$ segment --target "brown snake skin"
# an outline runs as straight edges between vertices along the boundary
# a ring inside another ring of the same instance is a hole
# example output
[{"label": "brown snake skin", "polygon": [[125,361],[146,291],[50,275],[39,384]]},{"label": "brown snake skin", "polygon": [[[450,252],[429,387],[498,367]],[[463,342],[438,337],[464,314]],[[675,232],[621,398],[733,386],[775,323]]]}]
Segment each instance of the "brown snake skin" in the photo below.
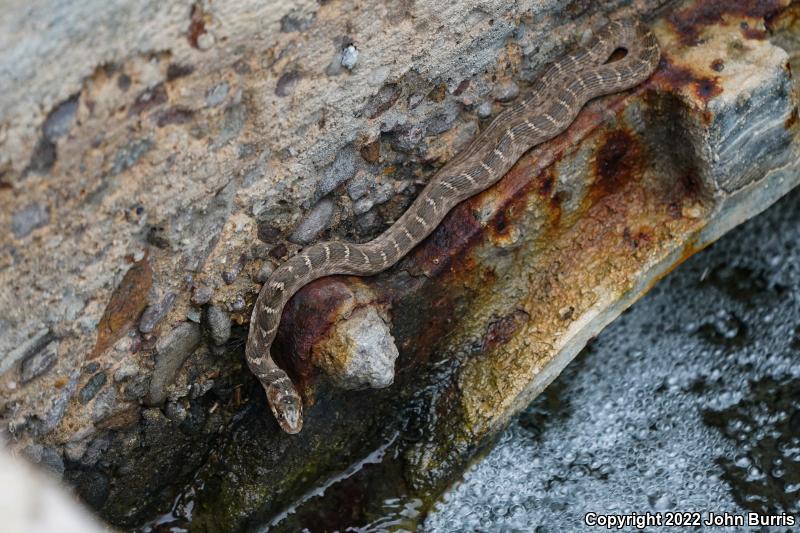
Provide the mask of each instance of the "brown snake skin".
[{"label": "brown snake skin", "polygon": [[[314,244],[288,260],[275,270],[261,290],[252,313],[246,351],[248,365],[264,387],[272,411],[282,429],[291,434],[299,432],[303,423],[301,398],[287,374],[275,364],[270,354],[270,348],[276,334],[284,306],[296,291],[314,279],[333,274],[343,274],[364,276],[376,274],[392,266],[432,232],[455,205],[496,183],[528,149],[557,135],[569,126],[586,102],[599,96],[631,88],[647,79],[657,66],[660,58],[658,43],[647,27],[636,21],[613,21],[600,31],[587,46],[565,56],[548,68],[529,96],[504,110],[476,138],[472,143],[437,172],[404,214],[380,236],[364,244],[329,242]],[[622,59],[609,62],[612,53],[619,48],[627,51]]]}]

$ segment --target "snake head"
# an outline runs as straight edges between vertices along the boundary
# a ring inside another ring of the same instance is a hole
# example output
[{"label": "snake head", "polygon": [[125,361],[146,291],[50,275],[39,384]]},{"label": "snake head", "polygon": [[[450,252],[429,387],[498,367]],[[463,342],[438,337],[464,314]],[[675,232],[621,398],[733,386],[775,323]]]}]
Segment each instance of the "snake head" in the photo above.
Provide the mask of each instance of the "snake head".
[{"label": "snake head", "polygon": [[276,419],[283,431],[289,434],[295,434],[301,431],[303,425],[302,408],[302,400],[288,378],[285,378],[269,384],[265,388],[269,405]]}]

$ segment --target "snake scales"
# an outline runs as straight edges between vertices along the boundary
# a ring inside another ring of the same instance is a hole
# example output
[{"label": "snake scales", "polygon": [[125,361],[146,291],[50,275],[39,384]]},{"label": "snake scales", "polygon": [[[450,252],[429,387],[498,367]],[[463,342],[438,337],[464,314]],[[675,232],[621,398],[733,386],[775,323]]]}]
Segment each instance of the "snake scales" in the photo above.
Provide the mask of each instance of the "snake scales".
[{"label": "snake scales", "polygon": [[[332,274],[373,275],[392,266],[432,232],[452,208],[462,201],[484,190],[499,180],[528,149],[557,135],[569,126],[585,103],[595,97],[631,88],[648,78],[659,62],[660,52],[655,36],[641,23],[629,20],[612,22],[603,28],[588,45],[565,56],[549,67],[529,96],[504,110],[476,138],[469,146],[438,171],[403,215],[380,236],[364,244],[329,242],[315,244],[289,259],[277,268],[262,288],[254,306],[246,348],[246,360],[264,388],[272,411],[282,429],[288,433],[298,433],[302,427],[302,400],[287,374],[275,364],[270,354],[270,348],[277,331],[284,306],[296,291],[315,279]],[[619,49],[627,51],[622,59],[609,62],[612,53]]]}]

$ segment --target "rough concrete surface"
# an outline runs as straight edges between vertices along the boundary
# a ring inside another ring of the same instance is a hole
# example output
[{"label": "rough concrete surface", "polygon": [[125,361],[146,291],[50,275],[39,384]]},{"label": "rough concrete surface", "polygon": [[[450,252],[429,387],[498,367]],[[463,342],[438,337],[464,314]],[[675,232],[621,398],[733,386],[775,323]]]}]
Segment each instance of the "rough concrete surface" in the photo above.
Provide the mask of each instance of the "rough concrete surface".
[{"label": "rough concrete surface", "polygon": [[[585,343],[675,264],[776,200],[798,182],[796,89],[787,63],[797,51],[796,10],[786,2],[552,1],[489,2],[379,1],[203,2],[11,2],[0,22],[0,78],[11,81],[0,95],[0,229],[0,416],[14,447],[41,446],[63,462],[63,474],[87,503],[116,525],[137,525],[170,507],[176,520],[188,519],[182,503],[191,493],[194,528],[238,527],[267,516],[400,426],[418,433],[406,452],[408,476],[418,487],[439,487],[544,387]],[[365,280],[339,277],[316,281],[289,303],[274,351],[305,392],[307,423],[299,438],[279,434],[240,352],[253,299],[274,265],[317,238],[369,239],[395,220],[436,169],[470,141],[504,103],[523,94],[542,66],[601,26],[609,16],[642,15],[651,19],[665,53],[660,70],[643,87],[590,104],[567,132],[527,154],[494,188],[458,207],[432,236],[391,272]],[[378,347],[386,358],[379,366],[345,363]],[[340,386],[385,385],[389,388],[348,392]]]}]

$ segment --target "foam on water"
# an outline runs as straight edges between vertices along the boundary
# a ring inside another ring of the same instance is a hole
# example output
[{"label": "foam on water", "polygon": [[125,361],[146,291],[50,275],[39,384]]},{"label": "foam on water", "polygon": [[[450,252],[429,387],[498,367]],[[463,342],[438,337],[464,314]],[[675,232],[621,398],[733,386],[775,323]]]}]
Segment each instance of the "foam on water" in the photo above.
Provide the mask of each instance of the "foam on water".
[{"label": "foam on water", "polygon": [[[599,336],[502,436],[496,447],[441,498],[423,524],[424,531],[572,531],[584,528],[583,519],[586,512],[609,513],[684,511],[800,513],[800,192],[794,192],[767,212],[739,228],[679,268]],[[713,528],[717,531],[739,531],[743,528]]]}]

